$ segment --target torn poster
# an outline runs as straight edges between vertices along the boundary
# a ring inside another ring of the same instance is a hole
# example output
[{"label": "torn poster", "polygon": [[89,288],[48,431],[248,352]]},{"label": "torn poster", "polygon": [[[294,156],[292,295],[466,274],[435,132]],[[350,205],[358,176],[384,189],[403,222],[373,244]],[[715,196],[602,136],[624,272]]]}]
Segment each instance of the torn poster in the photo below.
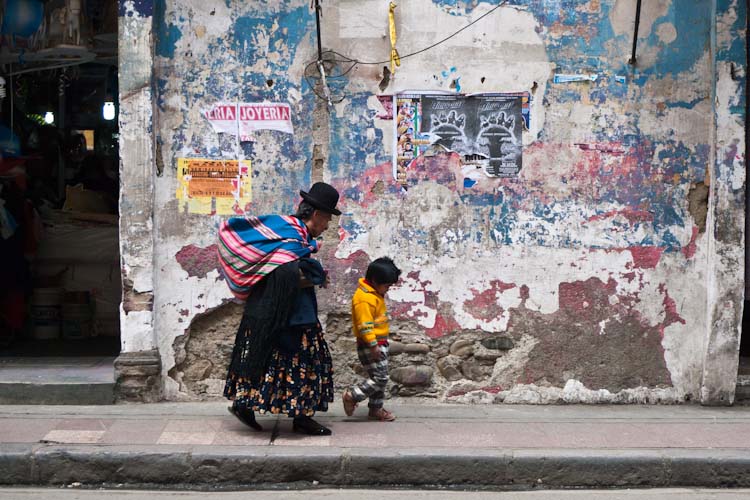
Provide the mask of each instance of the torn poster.
[{"label": "torn poster", "polygon": [[202,114],[211,124],[216,133],[225,133],[237,136],[243,141],[252,141],[252,132],[263,129],[279,131],[292,134],[293,129],[290,106],[284,103],[239,103],[219,102],[208,108],[203,110]]},{"label": "torn poster", "polygon": [[524,129],[528,131],[530,128],[530,107],[532,100],[532,96],[530,92],[526,91],[522,92],[497,93],[487,94],[482,94],[478,96],[498,96],[517,97],[521,97],[521,111],[523,119]]},{"label": "torn poster", "polygon": [[394,102],[392,108],[397,110],[395,120],[396,145],[393,166],[394,170],[393,175],[397,182],[402,188],[407,189],[407,173],[412,162],[418,157],[423,154],[430,144],[430,137],[420,134],[421,112],[420,96],[403,94],[393,97]]},{"label": "torn poster", "polygon": [[553,79],[554,83],[566,83],[588,81],[595,82],[598,78],[598,74],[555,74]]},{"label": "torn poster", "polygon": [[465,163],[472,163],[482,167],[488,177],[516,177],[522,168],[522,131],[523,127],[522,104],[522,96],[508,96],[500,94],[487,94],[488,95],[462,96],[458,95],[422,96],[420,132],[430,138],[432,144],[461,155]]},{"label": "torn poster", "polygon": [[251,202],[251,162],[247,160],[232,160],[189,158],[178,158],[178,188],[176,193],[177,199],[186,202],[190,213],[227,215],[244,213],[247,204]]},{"label": "torn poster", "polygon": [[383,108],[383,111],[378,112],[375,118],[383,120],[393,120],[393,95],[378,95],[377,98]]}]

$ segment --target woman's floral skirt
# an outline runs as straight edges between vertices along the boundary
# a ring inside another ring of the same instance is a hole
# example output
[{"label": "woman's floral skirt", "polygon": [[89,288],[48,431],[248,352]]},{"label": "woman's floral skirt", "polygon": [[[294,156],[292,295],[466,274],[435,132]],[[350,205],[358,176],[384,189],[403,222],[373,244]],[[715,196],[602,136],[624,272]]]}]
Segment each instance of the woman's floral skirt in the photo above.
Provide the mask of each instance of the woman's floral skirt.
[{"label": "woman's floral skirt", "polygon": [[329,402],[333,401],[332,359],[320,325],[302,328],[299,349],[289,351],[279,348],[273,348],[268,367],[262,379],[254,383],[229,371],[224,391],[224,396],[235,401],[237,405],[260,413],[287,414],[291,417],[302,416],[312,416],[318,411],[327,411]]}]

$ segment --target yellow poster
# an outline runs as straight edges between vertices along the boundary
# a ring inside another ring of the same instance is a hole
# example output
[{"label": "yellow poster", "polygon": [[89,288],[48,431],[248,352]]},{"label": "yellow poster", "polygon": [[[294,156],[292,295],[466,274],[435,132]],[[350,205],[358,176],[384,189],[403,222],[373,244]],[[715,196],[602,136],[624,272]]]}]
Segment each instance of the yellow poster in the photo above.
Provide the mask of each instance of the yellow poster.
[{"label": "yellow poster", "polygon": [[231,160],[191,158],[178,158],[178,188],[176,193],[177,199],[186,203],[190,213],[227,215],[234,214],[243,214],[247,204],[251,202],[251,162],[247,160]]}]

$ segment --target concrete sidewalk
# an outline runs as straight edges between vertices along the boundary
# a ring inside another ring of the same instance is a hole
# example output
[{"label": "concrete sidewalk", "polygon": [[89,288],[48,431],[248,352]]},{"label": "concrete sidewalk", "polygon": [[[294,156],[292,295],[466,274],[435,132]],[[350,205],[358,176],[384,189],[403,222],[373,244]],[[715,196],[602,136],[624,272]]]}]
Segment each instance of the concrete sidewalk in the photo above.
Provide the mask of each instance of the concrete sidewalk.
[{"label": "concrete sidewalk", "polygon": [[163,485],[227,488],[270,485],[289,487],[379,485],[424,486],[441,485],[503,488],[628,487],[750,487],[750,407],[708,408],[697,406],[468,406],[388,402],[398,419],[390,424],[365,420],[366,408],[360,408],[354,417],[345,417],[338,400],[329,412],[315,417],[334,431],[331,437],[310,437],[292,433],[288,417],[258,417],[265,430],[259,433],[245,427],[226,411],[227,403],[171,403],[103,406],[0,406],[0,484]]}]

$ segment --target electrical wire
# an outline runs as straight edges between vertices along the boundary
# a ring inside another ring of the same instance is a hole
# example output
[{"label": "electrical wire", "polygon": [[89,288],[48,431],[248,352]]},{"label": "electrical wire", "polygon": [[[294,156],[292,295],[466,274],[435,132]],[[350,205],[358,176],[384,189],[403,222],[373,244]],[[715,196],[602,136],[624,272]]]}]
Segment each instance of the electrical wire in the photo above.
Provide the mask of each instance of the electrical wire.
[{"label": "electrical wire", "polygon": [[[503,1],[478,18],[450,35],[431,45],[424,48],[408,54],[399,57],[401,60],[420,54],[440,45],[477,23],[507,3],[507,0],[503,0]],[[362,61],[350,58],[347,56],[334,51],[326,51],[331,52],[345,59],[344,62],[355,62],[356,64],[369,65],[377,65],[389,63],[390,59],[384,61],[372,62]]]},{"label": "electrical wire", "polygon": [[[344,96],[332,96],[328,83],[332,81],[337,82],[337,79],[342,79],[354,69],[357,65],[379,65],[389,63],[391,59],[383,61],[364,61],[349,57],[334,50],[327,50],[319,54],[319,59],[313,61],[306,65],[303,75],[304,80],[310,87],[317,97],[328,101],[334,104],[344,101]],[[325,95],[320,94],[310,80],[313,76],[308,76],[308,70],[312,67],[318,67],[318,64],[325,64],[328,63],[350,63],[350,66],[344,71],[338,74],[326,74],[325,78],[326,82],[327,91]],[[497,5],[476,19],[465,26],[444,38],[426,47],[399,57],[401,60],[412,57],[430,50],[442,44],[451,39],[496,11],[507,3],[507,0],[503,0]],[[324,58],[326,54],[331,54],[339,58]]]}]

